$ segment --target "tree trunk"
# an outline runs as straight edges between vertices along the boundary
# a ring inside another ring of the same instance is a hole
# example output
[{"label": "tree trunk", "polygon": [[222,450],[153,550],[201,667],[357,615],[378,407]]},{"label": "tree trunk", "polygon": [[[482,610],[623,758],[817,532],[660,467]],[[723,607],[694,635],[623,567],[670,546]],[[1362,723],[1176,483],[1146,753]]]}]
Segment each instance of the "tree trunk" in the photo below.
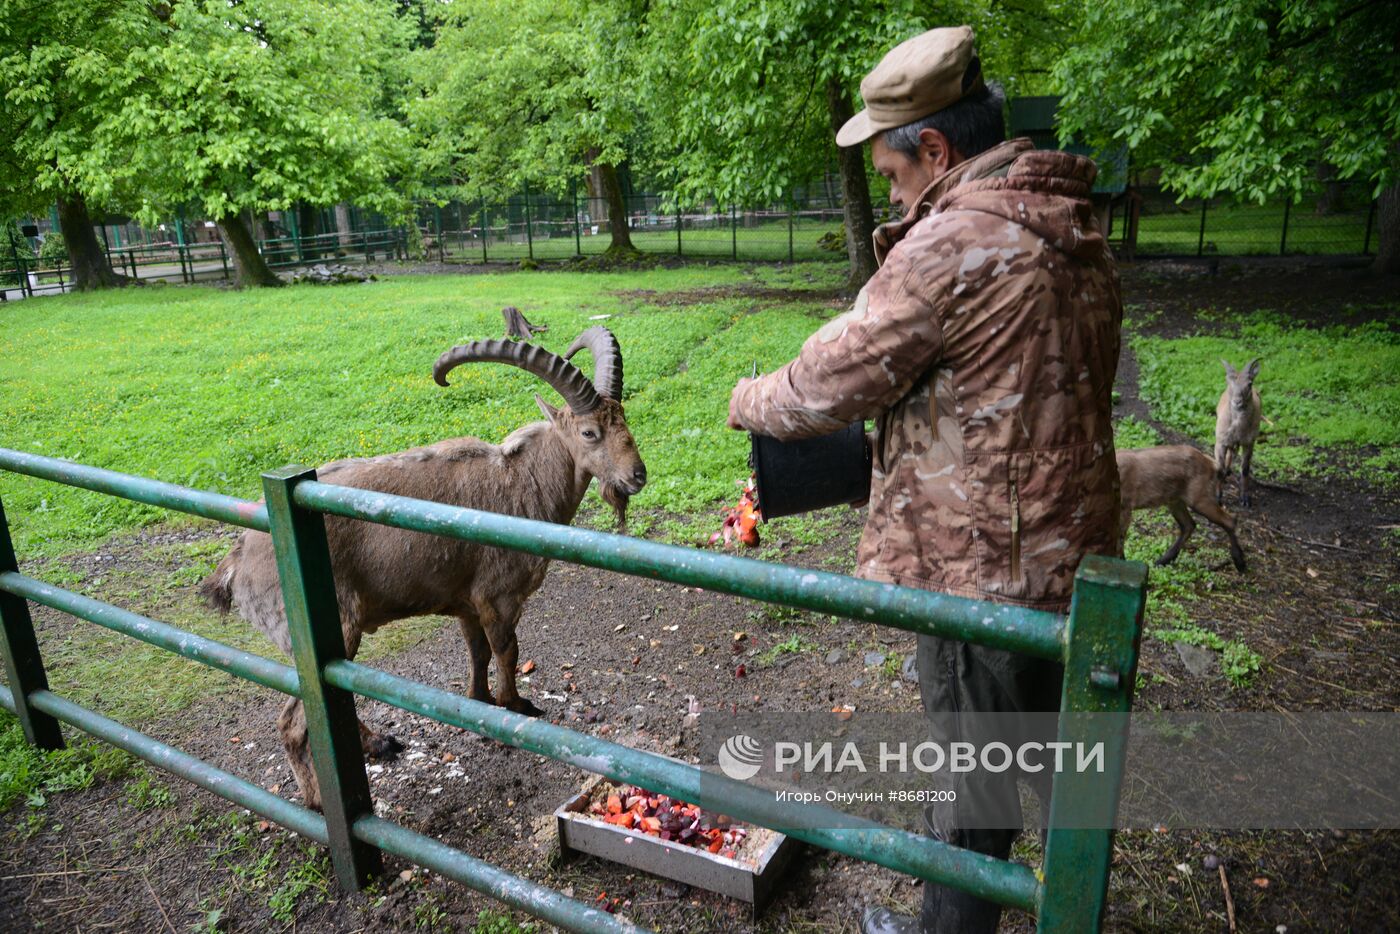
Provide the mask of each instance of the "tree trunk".
[{"label": "tree trunk", "polygon": [[603,194],[607,201],[611,241],[607,253],[633,253],[637,251],[630,238],[630,234],[626,206],[617,176],[616,167],[608,163],[598,163],[597,167],[603,184]]},{"label": "tree trunk", "polygon": [[343,249],[353,246],[353,234],[349,203],[342,202],[335,205],[334,212],[339,244]]},{"label": "tree trunk", "polygon": [[[877,269],[873,246],[874,218],[871,204],[863,150],[860,145],[846,148],[838,148],[837,154],[842,186],[844,220],[848,255],[850,264],[848,284],[851,289],[861,288]],[[826,82],[826,93],[833,132],[838,131],[853,114],[853,109],[845,87],[839,78],[833,77]]]},{"label": "tree trunk", "polygon": [[297,213],[297,227],[303,244],[302,253],[307,260],[318,261],[323,258],[324,248],[317,236],[321,233],[319,221],[321,213],[316,208],[302,201],[294,209]]},{"label": "tree trunk", "polygon": [[83,291],[126,285],[129,279],[113,270],[99,243],[83,197],[75,194],[70,197],[58,197],[57,202],[60,229],[63,235],[72,269],[73,291]]},{"label": "tree trunk", "polygon": [[1319,161],[1315,166],[1315,173],[1321,187],[1316,203],[1315,213],[1319,215],[1328,215],[1335,214],[1343,210],[1343,187],[1337,176],[1337,167],[1324,161]]},{"label": "tree trunk", "polygon": [[256,244],[240,214],[233,213],[217,220],[217,224],[233,259],[235,270],[235,287],[240,288],[260,286],[275,287],[285,284],[270,269],[257,249]]},{"label": "tree trunk", "polygon": [[1375,273],[1400,274],[1400,181],[1382,191],[1377,208],[1376,229],[1378,236],[1378,246],[1376,258],[1371,268]]}]

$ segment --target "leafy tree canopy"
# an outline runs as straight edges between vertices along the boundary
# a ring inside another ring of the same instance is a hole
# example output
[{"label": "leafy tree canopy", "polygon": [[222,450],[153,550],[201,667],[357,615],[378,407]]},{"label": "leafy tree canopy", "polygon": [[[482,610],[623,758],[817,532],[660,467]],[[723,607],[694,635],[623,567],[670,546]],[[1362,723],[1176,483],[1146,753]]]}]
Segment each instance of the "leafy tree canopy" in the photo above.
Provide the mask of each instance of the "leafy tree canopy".
[{"label": "leafy tree canopy", "polygon": [[452,180],[451,194],[465,198],[506,196],[529,184],[561,193],[592,164],[618,165],[625,160],[638,127],[640,90],[634,78],[645,6],[625,0],[486,0],[441,7],[437,14],[440,20],[433,46],[417,53],[414,71],[420,92],[409,109],[410,122],[422,140],[424,176]]},{"label": "leafy tree canopy", "polygon": [[0,0],[0,214],[11,216],[46,212],[56,199],[78,191],[81,162],[85,162],[95,128],[108,114],[105,89],[119,76],[129,49],[153,41],[160,25],[144,0],[118,0],[98,5],[87,0]]},{"label": "leafy tree canopy", "polygon": [[1260,201],[1274,194],[1300,195],[1310,186],[1320,162],[1336,166],[1339,177],[1366,180],[1377,194],[1400,180],[1400,6],[1386,0],[1237,0],[1208,4],[1179,0],[1120,0],[1114,3],[1085,2],[1081,30],[1054,72],[1064,94],[1060,115],[1060,135],[1104,147],[1126,141],[1139,165],[1161,166],[1163,184],[1187,196],[1211,196],[1223,190]]},{"label": "leafy tree canopy", "polygon": [[408,132],[393,112],[392,83],[401,78],[402,58],[415,29],[394,0],[189,0],[152,8],[160,31],[129,49],[120,69],[98,96],[104,115],[77,167],[88,197],[107,201],[127,189],[140,191],[139,214],[150,222],[172,207],[187,205],[206,216],[224,218],[246,210],[284,209],[299,201],[325,205],[346,200],[387,211],[401,211],[407,203],[396,184],[407,170]]},{"label": "leafy tree canopy", "polygon": [[[928,6],[904,0],[863,0],[842,5],[809,0],[677,0],[654,14],[657,50],[644,83],[652,89],[656,125],[668,128],[671,152],[660,146],[655,159],[666,181],[684,200],[718,197],[722,201],[765,202],[783,199],[796,185],[811,180],[830,167],[835,149],[825,86],[834,78],[852,95],[861,77],[895,44],[930,27]],[[950,7],[940,22],[963,22]]]}]

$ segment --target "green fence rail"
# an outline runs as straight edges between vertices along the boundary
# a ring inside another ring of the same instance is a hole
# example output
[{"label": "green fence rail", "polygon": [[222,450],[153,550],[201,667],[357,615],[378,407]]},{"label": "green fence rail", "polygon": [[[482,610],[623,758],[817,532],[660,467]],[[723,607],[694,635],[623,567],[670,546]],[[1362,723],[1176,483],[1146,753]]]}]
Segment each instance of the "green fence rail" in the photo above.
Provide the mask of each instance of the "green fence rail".
[{"label": "green fence rail", "polygon": [[[633,783],[763,826],[779,828],[800,840],[1036,914],[1040,931],[1096,931],[1103,916],[1111,858],[1112,831],[1114,824],[1126,742],[1125,727],[1098,726],[1111,718],[1061,717],[1060,741],[1104,744],[1105,774],[1063,773],[1056,777],[1050,803],[1050,826],[1040,879],[1031,869],[817,805],[779,800],[759,787],[389,674],[345,659],[323,513],[453,537],[622,572],[1062,660],[1066,667],[1061,712],[1126,712],[1131,708],[1146,578],[1144,565],[1092,556],[1081,564],[1068,617],[587,530],[321,483],[310,469],[290,468],[263,474],[266,505],[2,448],[0,468],[272,533],[277,554],[295,666],[273,662],[20,574],[0,503],[0,634],[9,687],[0,687],[0,703],[17,715],[30,742],[45,748],[62,747],[61,720],[328,846],[340,884],[356,889],[381,869],[381,852],[394,853],[570,931],[637,931],[631,923],[375,816],[358,739],[355,696],[375,699],[622,782]],[[303,700],[324,813],[319,815],[50,692],[27,601],[60,610]]]}]

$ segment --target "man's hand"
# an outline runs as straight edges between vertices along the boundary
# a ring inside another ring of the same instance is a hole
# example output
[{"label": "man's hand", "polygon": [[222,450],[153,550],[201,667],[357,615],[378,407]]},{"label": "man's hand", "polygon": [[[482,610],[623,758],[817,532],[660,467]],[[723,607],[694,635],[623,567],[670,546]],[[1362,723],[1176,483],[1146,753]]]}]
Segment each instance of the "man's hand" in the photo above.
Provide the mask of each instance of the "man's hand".
[{"label": "man's hand", "polygon": [[745,430],[745,426],[740,422],[737,410],[737,403],[738,395],[745,385],[755,381],[750,378],[741,378],[735,387],[731,394],[727,424],[729,428],[737,430]]}]

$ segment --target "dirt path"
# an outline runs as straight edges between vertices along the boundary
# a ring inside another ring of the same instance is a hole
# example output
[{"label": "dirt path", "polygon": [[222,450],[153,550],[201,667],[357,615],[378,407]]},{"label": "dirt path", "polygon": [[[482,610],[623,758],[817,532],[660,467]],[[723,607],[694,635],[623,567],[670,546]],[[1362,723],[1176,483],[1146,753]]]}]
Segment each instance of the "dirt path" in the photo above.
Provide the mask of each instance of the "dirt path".
[{"label": "dirt path", "polygon": [[[383,880],[364,894],[340,898],[317,849],[180,782],[121,781],[52,796],[36,830],[23,803],[0,817],[0,930],[192,930],[258,931],[473,930],[488,910],[489,931],[506,931],[498,904],[392,858]],[[915,641],[895,631],[785,611],[686,588],[556,563],[521,624],[521,658],[536,663],[522,687],[558,723],[634,746],[687,758],[703,753],[686,718],[694,697],[704,710],[807,710],[849,703],[864,711],[913,711],[919,700],[903,664]],[[1397,558],[1373,527],[1397,521],[1396,493],[1349,482],[1289,481],[1287,489],[1261,489],[1257,508],[1242,517],[1241,538],[1252,565],[1246,579],[1225,566],[1224,550],[1202,527],[1187,552],[1223,566],[1187,606],[1190,615],[1263,655],[1264,667],[1248,688],[1234,688],[1215,672],[1193,674],[1173,644],[1145,639],[1138,706],[1165,709],[1395,710],[1400,704],[1400,602],[1393,592]],[[741,904],[591,859],[559,862],[550,813],[583,784],[583,772],[372,703],[366,717],[408,744],[406,756],[370,769],[378,810],[399,822],[591,903],[603,892],[636,921],[662,931],[854,931],[864,904],[914,905],[920,890],[906,878],[828,853],[805,850],[778,899],[757,919]],[[1130,931],[1225,930],[1225,903],[1217,871],[1203,866],[1206,855],[1222,860],[1241,931],[1399,930],[1400,833],[1198,833],[1120,834],[1107,929]],[[273,726],[280,699],[262,692],[250,700],[214,697],[151,725],[150,733],[281,794],[296,796]],[[1161,303],[1156,328],[1187,330],[1197,304],[1218,300],[1293,303],[1306,310],[1353,282],[1346,271],[1209,276],[1191,267],[1149,268],[1128,278],[1128,300]],[[464,686],[467,659],[454,625],[445,624],[411,649],[375,663],[392,672],[456,691]],[[772,557],[801,566],[848,570],[862,515],[849,511],[828,541],[803,549],[771,537]],[[139,540],[106,550],[110,560],[77,560],[77,589],[102,592],[105,569],[151,551]],[[1121,410],[1153,422],[1135,391],[1135,362],[1127,356],[1120,374]],[[41,639],[58,638],[73,622],[41,610]],[[1012,913],[1003,930],[1031,931],[1030,918]],[[178,567],[155,564],[143,570],[167,579]],[[1016,855],[1037,860],[1033,841]]]}]

